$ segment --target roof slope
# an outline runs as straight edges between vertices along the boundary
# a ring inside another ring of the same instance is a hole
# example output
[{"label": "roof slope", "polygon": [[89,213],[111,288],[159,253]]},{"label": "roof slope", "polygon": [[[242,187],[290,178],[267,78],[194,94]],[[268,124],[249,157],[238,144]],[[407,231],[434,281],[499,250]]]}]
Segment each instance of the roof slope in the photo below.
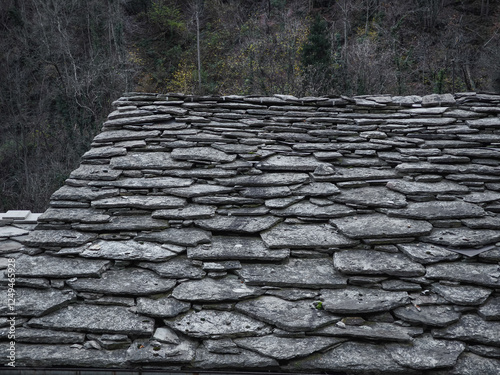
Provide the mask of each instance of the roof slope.
[{"label": "roof slope", "polygon": [[[131,93],[114,102],[116,108],[64,187],[53,194],[50,206],[20,252],[11,253],[16,265],[17,365],[48,366],[255,370],[411,374],[443,369],[447,374],[496,374],[500,365],[500,216],[500,96],[470,93],[416,97],[297,98],[277,95],[273,97],[198,97]],[[8,350],[8,306],[2,305],[1,348]]]}]

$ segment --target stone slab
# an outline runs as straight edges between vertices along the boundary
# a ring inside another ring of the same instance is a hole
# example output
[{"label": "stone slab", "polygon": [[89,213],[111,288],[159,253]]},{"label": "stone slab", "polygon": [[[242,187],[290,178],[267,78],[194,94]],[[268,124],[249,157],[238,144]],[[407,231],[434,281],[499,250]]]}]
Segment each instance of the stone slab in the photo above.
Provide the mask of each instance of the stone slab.
[{"label": "stone slab", "polygon": [[151,242],[141,242],[131,240],[127,241],[99,241],[88,247],[80,253],[80,256],[87,258],[99,258],[119,260],[136,261],[136,260],[158,262],[167,260],[177,255],[177,254]]},{"label": "stone slab", "polygon": [[[85,333],[69,332],[64,332],[51,330],[16,327],[15,334],[15,338],[16,342],[25,343],[33,343],[37,344],[41,343],[50,344],[68,344],[83,343],[85,339]],[[7,340],[9,332],[8,328],[0,329],[0,338]]]},{"label": "stone slab", "polygon": [[169,226],[167,221],[152,218],[148,215],[137,215],[133,216],[113,216],[108,223],[92,224],[77,224],[73,225],[74,228],[83,231],[101,232],[112,231],[128,231],[151,230],[159,230],[167,228]]},{"label": "stone slab", "polygon": [[168,188],[163,190],[165,193],[181,197],[188,198],[192,198],[202,196],[220,194],[226,194],[231,193],[235,190],[231,187],[225,187],[216,185],[204,184],[194,184],[190,186],[182,188]]},{"label": "stone slab", "polygon": [[76,299],[76,295],[73,291],[67,290],[63,291],[50,289],[36,289],[15,287],[15,303],[12,311],[6,303],[0,306],[0,315],[7,315],[13,312],[20,316],[40,316],[56,310],[65,306]]},{"label": "stone slab", "polygon": [[244,364],[245,369],[274,368],[278,367],[278,362],[274,359],[260,355],[252,351],[242,349],[238,354],[221,354],[209,352],[204,346],[200,346],[197,350],[195,359],[192,363],[196,368],[205,369],[231,369],[240,368]]},{"label": "stone slab", "polygon": [[131,363],[152,364],[159,363],[164,364],[166,363],[171,364],[190,363],[195,357],[196,344],[194,341],[184,339],[178,343],[166,343],[155,340],[149,340],[149,341],[138,339],[133,342],[128,349],[125,359]]},{"label": "stone slab", "polygon": [[211,244],[205,244],[197,246],[193,248],[188,248],[187,255],[189,259],[206,260],[251,260],[274,261],[282,260],[288,257],[290,253],[289,249],[274,250],[270,250],[262,240],[258,238],[249,237],[223,236],[213,236]]},{"label": "stone slab", "polygon": [[103,208],[107,209],[114,208],[124,208],[155,209],[168,209],[182,207],[186,205],[186,200],[182,198],[167,196],[120,196],[118,197],[114,197],[95,200],[92,202],[92,206],[96,208]]},{"label": "stone slab", "polygon": [[444,298],[452,303],[459,305],[475,306],[480,305],[491,295],[492,291],[493,290],[485,288],[466,285],[445,285],[437,283],[432,285],[432,291],[440,295]]},{"label": "stone slab", "polygon": [[216,280],[211,278],[205,278],[201,280],[191,281],[186,281],[179,284],[172,292],[172,296],[177,299],[182,301],[201,302],[215,302],[241,300],[245,298],[258,296],[264,293],[264,291],[257,287],[248,286],[236,277],[232,276],[228,276],[224,278]]},{"label": "stone slab", "polygon": [[339,337],[347,337],[353,339],[363,339],[380,341],[403,342],[412,342],[412,337],[422,333],[424,330],[413,327],[403,327],[393,323],[379,322],[365,322],[360,325],[349,325],[339,321],[339,323],[326,326],[314,331],[314,335],[323,335]]},{"label": "stone slab", "polygon": [[491,298],[483,305],[478,309],[478,313],[483,319],[488,320],[500,320],[500,297],[494,297],[492,298]]},{"label": "stone slab", "polygon": [[463,353],[459,358],[454,368],[450,370],[449,375],[474,375],[478,374],[491,375],[496,375],[500,366],[500,360],[495,359],[491,358],[487,358],[471,353]]},{"label": "stone slab", "polygon": [[212,147],[192,147],[188,148],[179,148],[173,149],[171,153],[171,157],[176,160],[188,160],[192,161],[199,160],[218,163],[227,163],[232,162],[236,159],[237,155],[228,154],[222,151],[216,149]]},{"label": "stone slab", "polygon": [[110,166],[115,170],[124,169],[171,169],[176,168],[183,169],[187,169],[191,167],[192,163],[175,160],[170,154],[163,152],[130,152],[125,156],[113,157],[110,162]]},{"label": "stone slab", "polygon": [[115,181],[97,181],[88,183],[90,186],[103,187],[113,187],[131,189],[147,189],[162,188],[185,187],[190,186],[193,182],[193,180],[188,178],[182,178],[165,176],[163,177],[139,178],[123,178],[119,180]]},{"label": "stone slab", "polygon": [[166,244],[173,244],[183,246],[194,246],[205,243],[210,243],[211,239],[211,233],[197,228],[169,228],[162,231],[141,234],[135,237],[137,241],[151,241]]},{"label": "stone slab", "polygon": [[358,242],[348,238],[329,225],[325,224],[289,224],[281,223],[266,232],[261,233],[261,237],[269,248],[317,248],[340,247],[348,247],[356,245]]},{"label": "stone slab", "polygon": [[236,271],[236,274],[241,277],[250,285],[274,286],[283,287],[306,288],[339,288],[347,285],[347,278],[335,270],[330,259],[321,258],[317,259],[290,259],[288,263],[284,264],[244,264],[241,269]]},{"label": "stone slab", "polygon": [[465,228],[459,227],[461,228],[452,228],[434,229],[430,235],[421,238],[422,241],[453,247],[469,247],[469,248],[487,245],[488,244],[494,243],[500,240],[500,232],[496,230],[483,229],[485,230]]},{"label": "stone slab", "polygon": [[56,257],[45,255],[27,256],[29,255],[21,255],[16,261],[16,277],[34,277],[38,278],[42,277],[59,278],[86,277],[99,277],[112,263],[108,260],[94,260],[75,258],[70,258]]},{"label": "stone slab", "polygon": [[401,209],[392,209],[387,212],[389,216],[428,220],[452,219],[456,219],[485,216],[486,212],[481,207],[475,204],[465,202],[458,200],[452,201],[435,201],[411,203],[406,207]]},{"label": "stone slab", "polygon": [[84,201],[88,201],[116,196],[120,193],[118,189],[94,189],[87,187],[76,187],[65,185],[51,195],[51,200],[69,200]]},{"label": "stone slab", "polygon": [[131,312],[125,307],[111,306],[75,304],[59,310],[43,317],[32,318],[28,323],[29,327],[61,330],[68,331],[74,330],[95,333],[117,333],[131,335],[152,335],[154,330],[154,320],[150,318],[138,315]]},{"label": "stone slab", "polygon": [[73,247],[82,245],[95,239],[97,236],[92,233],[83,233],[71,230],[37,230],[30,232],[30,234],[23,242],[26,246],[37,247]]},{"label": "stone slab", "polygon": [[318,161],[315,157],[311,156],[310,157],[300,156],[272,155],[257,165],[256,168],[264,170],[279,171],[298,171],[302,172],[306,171],[311,172],[315,170],[320,164],[331,165],[328,163]]},{"label": "stone slab", "polygon": [[428,305],[416,307],[413,305],[407,305],[407,306],[394,309],[393,314],[397,317],[405,321],[413,323],[431,326],[444,327],[459,320],[461,314],[455,311],[449,306],[443,305],[439,306]]},{"label": "stone slab", "polygon": [[465,194],[469,192],[469,188],[464,185],[460,185],[456,183],[447,181],[435,182],[423,182],[399,180],[395,180],[387,183],[387,188],[407,195],[422,194]]},{"label": "stone slab", "polygon": [[214,216],[217,208],[216,206],[189,204],[186,206],[181,208],[173,209],[168,209],[160,210],[153,212],[152,217],[160,219],[175,219],[188,220],[195,219],[208,218]]},{"label": "stone slab", "polygon": [[156,273],[148,270],[129,267],[121,270],[111,270],[104,273],[100,279],[80,278],[73,280],[68,280],[66,283],[75,290],[83,292],[100,293],[115,295],[147,295],[163,293],[167,292],[175,286],[176,281],[159,277]]},{"label": "stone slab", "polygon": [[112,167],[107,165],[101,165],[81,164],[77,169],[72,172],[69,177],[70,179],[100,181],[110,181],[115,180],[122,174],[121,170],[112,169]]},{"label": "stone slab", "polygon": [[214,232],[216,232],[250,234],[257,233],[268,229],[276,225],[281,219],[270,216],[262,216],[258,217],[250,216],[227,216],[217,215],[211,218],[198,220],[195,221],[195,225],[207,230]]},{"label": "stone slab", "polygon": [[30,232],[24,229],[19,228],[12,226],[2,226],[4,227],[0,227],[0,238],[6,238],[20,236],[26,235],[30,233]]},{"label": "stone slab", "polygon": [[6,254],[19,251],[23,246],[22,244],[16,241],[10,240],[2,240],[4,241],[0,241],[0,254]]},{"label": "stone slab", "polygon": [[157,299],[153,299],[145,297],[138,297],[137,300],[137,313],[142,314],[156,318],[172,318],[177,316],[180,314],[189,310],[192,305],[188,302],[179,301],[174,298],[168,297],[162,297]]},{"label": "stone slab", "polygon": [[298,188],[292,190],[294,195],[314,196],[314,197],[319,196],[328,196],[338,194],[340,193],[340,191],[335,184],[330,183],[326,182],[314,182],[302,185]]},{"label": "stone slab", "polygon": [[500,332],[500,322],[494,321],[485,321],[479,316],[472,314],[462,315],[459,321],[445,328],[432,330],[432,335],[436,338],[444,338],[450,340],[457,340],[495,346],[500,346],[500,337],[497,332]]},{"label": "stone slab", "polygon": [[224,186],[234,186],[238,185],[243,186],[286,186],[303,183],[309,181],[309,177],[308,174],[302,173],[267,173],[262,175],[240,176],[228,178],[215,179],[218,183]]},{"label": "stone slab", "polygon": [[427,272],[425,277],[431,279],[446,280],[494,288],[498,288],[500,285],[500,266],[496,264],[468,263],[456,263],[445,263],[435,264],[427,266]]},{"label": "stone slab", "polygon": [[408,244],[401,244],[397,245],[400,250],[406,255],[413,260],[422,264],[429,264],[444,261],[453,261],[459,259],[460,255],[454,252],[448,250],[440,246],[426,243],[418,242],[420,243]]},{"label": "stone slab", "polygon": [[364,314],[368,313],[389,311],[397,307],[404,305],[408,302],[409,297],[406,292],[396,292],[356,287],[350,287],[342,289],[322,289],[321,296],[323,300],[323,308],[327,311],[344,314]]},{"label": "stone slab", "polygon": [[159,136],[161,132],[156,130],[150,131],[121,130],[105,130],[96,136],[93,141],[99,143],[116,142],[121,141],[138,140],[142,140],[148,138],[153,138]]},{"label": "stone slab", "polygon": [[426,269],[419,263],[414,262],[404,255],[399,253],[390,253],[378,251],[360,250],[346,250],[334,253],[334,265],[336,269],[342,273],[347,274],[374,275],[384,275],[408,277],[425,275]]},{"label": "stone slab", "polygon": [[39,217],[38,222],[71,222],[94,223],[104,223],[110,221],[110,216],[103,214],[104,210],[99,210],[83,208],[49,208]]},{"label": "stone slab", "polygon": [[102,147],[93,147],[82,156],[82,159],[107,158],[118,156],[123,156],[127,154],[127,149],[123,147],[104,146]]},{"label": "stone slab", "polygon": [[287,331],[306,331],[318,328],[339,321],[341,318],[326,311],[316,309],[312,302],[305,300],[292,302],[273,296],[263,296],[256,299],[240,302],[236,304],[235,309],[247,315],[270,324]]},{"label": "stone slab", "polygon": [[365,187],[350,189],[340,189],[340,195],[331,197],[330,199],[336,202],[360,205],[371,207],[396,208],[401,208],[406,206],[407,204],[405,195],[399,193],[388,189],[384,187],[374,186]]},{"label": "stone slab", "polygon": [[187,259],[183,256],[179,256],[169,260],[165,262],[153,263],[146,262],[142,262],[138,264],[141,267],[151,269],[159,275],[166,278],[182,279],[186,278],[193,279],[199,279],[205,276],[206,272],[199,267],[193,266],[191,260]]},{"label": "stone slab", "polygon": [[432,229],[432,225],[425,221],[421,221],[388,217],[381,214],[370,214],[366,215],[353,216],[330,220],[330,222],[338,228],[342,233],[348,237],[356,239],[369,238],[407,237],[411,237],[429,234]]},{"label": "stone slab", "polygon": [[292,216],[303,217],[326,218],[334,218],[347,216],[355,213],[355,210],[341,204],[332,203],[328,205],[324,206],[319,206],[310,202],[305,201],[301,201],[285,208],[277,210],[272,210],[271,213],[277,216]]},{"label": "stone slab", "polygon": [[315,172],[312,176],[315,181],[337,182],[348,181],[358,181],[381,180],[394,179],[399,177],[396,171],[392,169],[382,169],[360,168],[336,168],[334,174],[328,175],[321,175]]},{"label": "stone slab", "polygon": [[191,337],[210,339],[228,338],[265,335],[270,333],[270,329],[268,325],[238,312],[230,311],[204,310],[198,312],[191,311],[183,316],[170,321],[164,322],[173,329]]}]

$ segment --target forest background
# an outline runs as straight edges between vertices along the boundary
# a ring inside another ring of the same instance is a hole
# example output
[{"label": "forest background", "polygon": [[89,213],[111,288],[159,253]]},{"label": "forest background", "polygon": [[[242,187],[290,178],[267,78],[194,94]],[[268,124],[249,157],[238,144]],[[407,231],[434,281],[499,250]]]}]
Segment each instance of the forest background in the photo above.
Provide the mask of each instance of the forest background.
[{"label": "forest background", "polygon": [[77,166],[111,108],[111,102],[127,91],[221,95],[237,94],[254,95],[290,94],[297,96],[385,94],[402,95],[468,91],[500,92],[500,8],[498,0],[189,0],[1,0],[0,6],[0,213],[12,209],[28,209],[39,213],[46,209],[50,196]]}]

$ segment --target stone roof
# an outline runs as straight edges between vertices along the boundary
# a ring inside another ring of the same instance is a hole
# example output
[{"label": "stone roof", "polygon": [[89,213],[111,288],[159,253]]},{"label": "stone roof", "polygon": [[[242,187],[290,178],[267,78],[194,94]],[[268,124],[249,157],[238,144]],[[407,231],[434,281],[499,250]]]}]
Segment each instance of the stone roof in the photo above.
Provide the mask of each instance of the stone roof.
[{"label": "stone roof", "polygon": [[[342,372],[350,374],[498,374],[500,359],[500,95],[470,93],[405,97],[383,96],[304,98],[280,95],[269,97],[202,97],[130,93],[114,102],[116,108],[64,186],[53,194],[49,207],[22,246],[0,251],[15,260],[16,364],[25,366],[145,368],[188,370],[243,370],[303,372]],[[0,348],[7,353],[10,309],[4,304],[1,311]]]}]

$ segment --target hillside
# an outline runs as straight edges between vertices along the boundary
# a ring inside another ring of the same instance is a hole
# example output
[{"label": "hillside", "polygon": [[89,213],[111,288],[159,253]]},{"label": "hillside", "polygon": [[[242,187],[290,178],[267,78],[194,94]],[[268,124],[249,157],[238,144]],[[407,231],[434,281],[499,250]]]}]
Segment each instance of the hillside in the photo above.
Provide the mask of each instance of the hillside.
[{"label": "hillside", "polygon": [[356,95],[385,93],[399,95],[470,91],[500,92],[500,7],[496,0],[455,1],[435,0],[388,1],[372,0],[337,1],[319,0],[197,0],[187,1],[165,0],[90,0],[83,2],[76,0],[5,0],[0,3],[0,44],[1,48],[0,83],[0,211],[17,208],[44,211],[50,196],[76,166],[111,109],[111,102],[125,91],[178,92],[189,94],[229,94]]}]

